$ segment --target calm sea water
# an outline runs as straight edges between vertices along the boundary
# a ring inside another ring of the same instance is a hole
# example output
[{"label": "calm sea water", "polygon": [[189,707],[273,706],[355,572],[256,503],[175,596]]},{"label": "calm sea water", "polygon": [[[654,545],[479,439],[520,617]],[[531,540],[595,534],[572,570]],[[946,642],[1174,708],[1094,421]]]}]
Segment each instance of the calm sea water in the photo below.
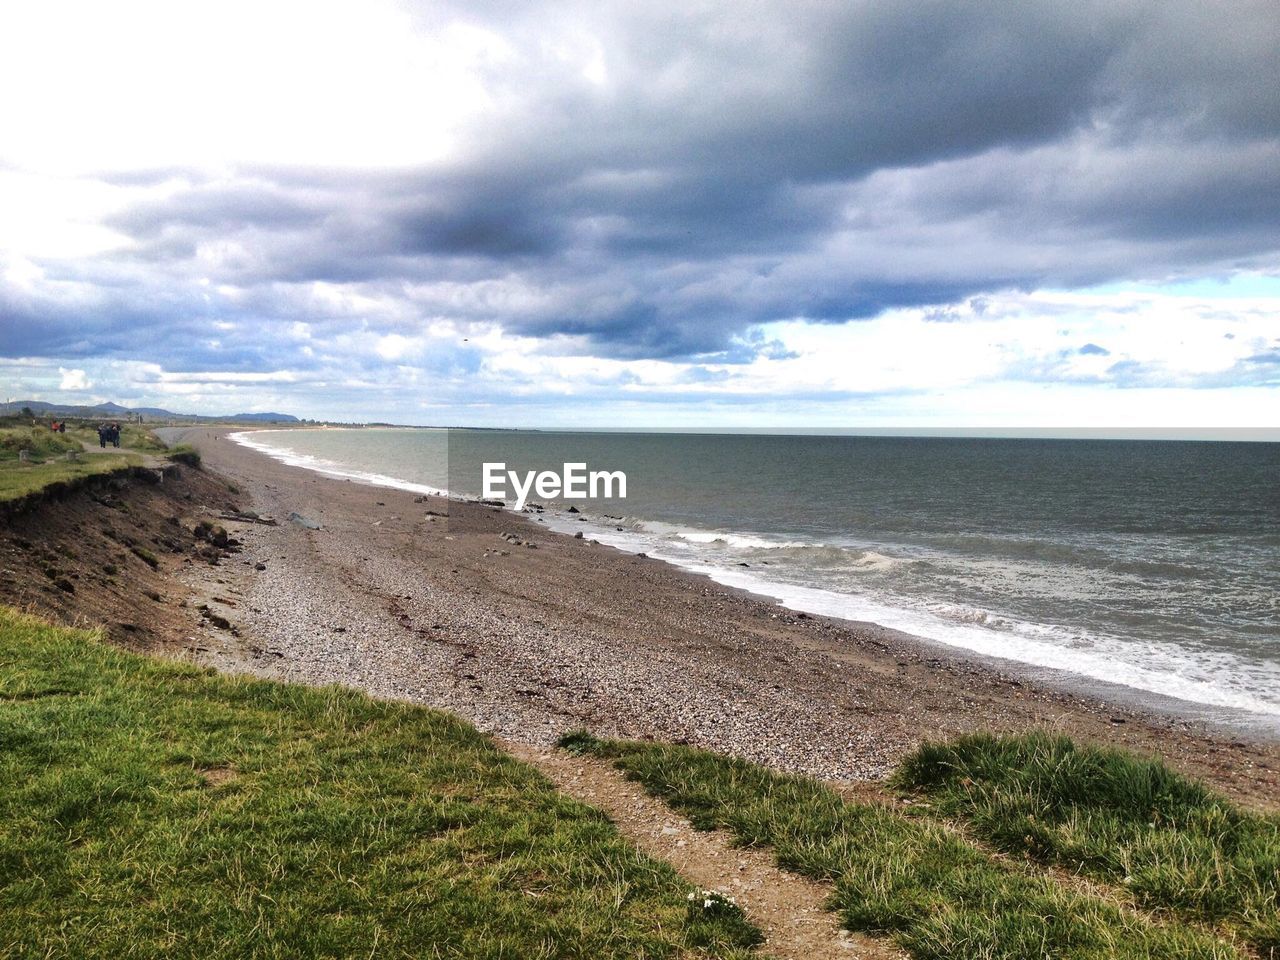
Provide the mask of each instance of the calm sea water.
[{"label": "calm sea water", "polygon": [[581,505],[588,522],[564,512],[568,502],[548,502],[547,522],[710,574],[720,581],[766,593],[795,608],[879,623],[950,645],[1208,705],[1280,715],[1280,444],[1187,442],[393,430],[255,432],[245,439],[294,462],[361,479],[478,495],[483,461],[502,461],[524,472],[582,460],[592,468],[626,471],[627,499]]}]

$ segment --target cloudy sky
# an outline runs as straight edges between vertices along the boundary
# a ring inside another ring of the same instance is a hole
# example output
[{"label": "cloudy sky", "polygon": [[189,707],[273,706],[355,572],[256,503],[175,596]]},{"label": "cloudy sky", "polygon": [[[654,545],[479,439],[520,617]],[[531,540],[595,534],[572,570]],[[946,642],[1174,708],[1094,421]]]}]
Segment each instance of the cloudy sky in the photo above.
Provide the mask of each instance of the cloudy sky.
[{"label": "cloudy sky", "polygon": [[74,402],[114,401],[209,413],[272,409],[309,417],[431,423],[675,426],[1277,426],[1280,398],[1280,13],[1274,1],[895,2],[408,2],[48,0],[0,7],[0,381],[7,396]]}]

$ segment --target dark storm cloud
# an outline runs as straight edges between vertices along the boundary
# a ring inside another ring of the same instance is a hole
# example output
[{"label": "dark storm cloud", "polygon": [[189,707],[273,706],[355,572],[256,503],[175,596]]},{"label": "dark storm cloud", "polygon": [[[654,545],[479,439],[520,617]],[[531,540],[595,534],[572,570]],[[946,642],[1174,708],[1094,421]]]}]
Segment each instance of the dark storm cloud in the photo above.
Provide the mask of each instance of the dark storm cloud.
[{"label": "dark storm cloud", "polygon": [[[472,128],[450,160],[408,171],[249,168],[216,182],[175,171],[121,171],[112,183],[173,186],[160,198],[134,204],[107,221],[132,242],[102,267],[108,292],[80,303],[58,290],[5,307],[42,326],[42,335],[5,339],[4,352],[129,351],[121,330],[149,330],[166,354],[201,363],[226,349],[248,367],[268,348],[211,346],[208,324],[216,318],[266,332],[289,320],[328,322],[345,331],[403,330],[429,318],[498,323],[511,333],[569,341],[597,355],[746,361],[770,348],[745,333],[762,322],[795,317],[834,323],[870,317],[892,307],[934,306],[930,320],[971,320],[984,291],[1229,272],[1241,266],[1275,270],[1280,237],[1280,24],[1272,2],[1242,2],[1225,13],[1194,2],[970,3],[906,2],[564,6],[493,4],[422,8],[418,15],[440,24],[455,15],[505,36],[513,58],[484,68],[495,108]],[[567,24],[600,42],[606,76],[600,85],[585,78],[580,60],[556,55],[546,36]],[[388,307],[356,316],[319,305],[309,288],[315,282],[350,285]],[[236,288],[238,296],[212,301],[200,282]]]}]

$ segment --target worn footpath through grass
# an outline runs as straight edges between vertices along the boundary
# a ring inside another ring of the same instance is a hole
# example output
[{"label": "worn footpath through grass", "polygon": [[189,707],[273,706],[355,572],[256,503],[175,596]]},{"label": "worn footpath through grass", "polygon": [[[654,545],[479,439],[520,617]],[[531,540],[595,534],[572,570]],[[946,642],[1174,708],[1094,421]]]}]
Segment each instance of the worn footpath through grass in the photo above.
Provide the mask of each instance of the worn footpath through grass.
[{"label": "worn footpath through grass", "polygon": [[1123,899],[1060,882],[1036,864],[1014,861],[977,846],[939,820],[926,816],[911,816],[884,804],[852,802],[815,780],[777,773],[750,763],[686,747],[648,743],[605,742],[581,733],[564,738],[563,747],[608,758],[703,829],[725,828],[745,845],[772,848],[781,866],[836,885],[831,905],[851,930],[889,934],[915,957],[933,960],[1065,958],[1115,960],[1170,958],[1226,960],[1249,955],[1213,931],[1133,910]]},{"label": "worn footpath through grass", "polygon": [[559,795],[539,773],[505,754],[467,724],[442,713],[334,688],[317,689],[238,678],[115,650],[80,631],[58,629],[0,606],[0,917],[0,956],[153,957],[326,957],[589,958],[742,957],[760,935],[738,913],[694,911],[686,899],[689,889],[668,866],[636,852],[600,812]]}]

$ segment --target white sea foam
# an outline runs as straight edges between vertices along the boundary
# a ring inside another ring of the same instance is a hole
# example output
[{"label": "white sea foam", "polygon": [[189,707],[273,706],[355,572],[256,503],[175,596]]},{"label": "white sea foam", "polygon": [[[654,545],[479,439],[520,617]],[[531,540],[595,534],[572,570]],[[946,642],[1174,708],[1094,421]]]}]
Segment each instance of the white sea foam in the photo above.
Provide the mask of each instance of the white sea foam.
[{"label": "white sea foam", "polygon": [[722,550],[782,550],[809,546],[807,542],[774,539],[761,534],[712,530],[645,519],[623,518],[622,522],[627,529],[657,538],[685,542],[689,544],[707,546]]},{"label": "white sea foam", "polygon": [[[1173,644],[1145,643],[1073,632],[1053,625],[1024,622],[975,608],[940,603],[911,606],[902,598],[893,603],[864,592],[845,592],[785,582],[757,567],[728,566],[698,539],[679,538],[696,549],[664,550],[664,542],[640,531],[603,527],[592,535],[603,542],[625,550],[646,552],[652,557],[707,576],[720,583],[772,598],[796,611],[873,623],[977,654],[1055,670],[1197,704],[1280,717],[1280,666],[1273,663],[1249,663],[1225,651],[1194,651]],[[873,551],[863,551],[870,564],[905,562]]]},{"label": "white sea foam", "polygon": [[691,543],[730,548],[753,550],[776,550],[803,548],[811,545],[800,541],[776,541],[757,536],[719,532],[684,530],[674,535]]},{"label": "white sea foam", "polygon": [[885,570],[894,569],[911,562],[904,558],[888,556],[873,550],[864,550],[852,557],[851,562],[853,566],[870,570]]},{"label": "white sea foam", "polygon": [[[860,571],[887,571],[915,562],[910,558],[892,556],[872,549],[855,546],[840,546],[823,542],[778,539],[755,533],[716,531],[647,521],[631,521],[625,529],[692,545],[714,548],[714,553],[742,552],[743,557],[766,551],[776,551],[801,560],[820,556],[834,562]],[[708,559],[714,554],[708,551]]]}]

